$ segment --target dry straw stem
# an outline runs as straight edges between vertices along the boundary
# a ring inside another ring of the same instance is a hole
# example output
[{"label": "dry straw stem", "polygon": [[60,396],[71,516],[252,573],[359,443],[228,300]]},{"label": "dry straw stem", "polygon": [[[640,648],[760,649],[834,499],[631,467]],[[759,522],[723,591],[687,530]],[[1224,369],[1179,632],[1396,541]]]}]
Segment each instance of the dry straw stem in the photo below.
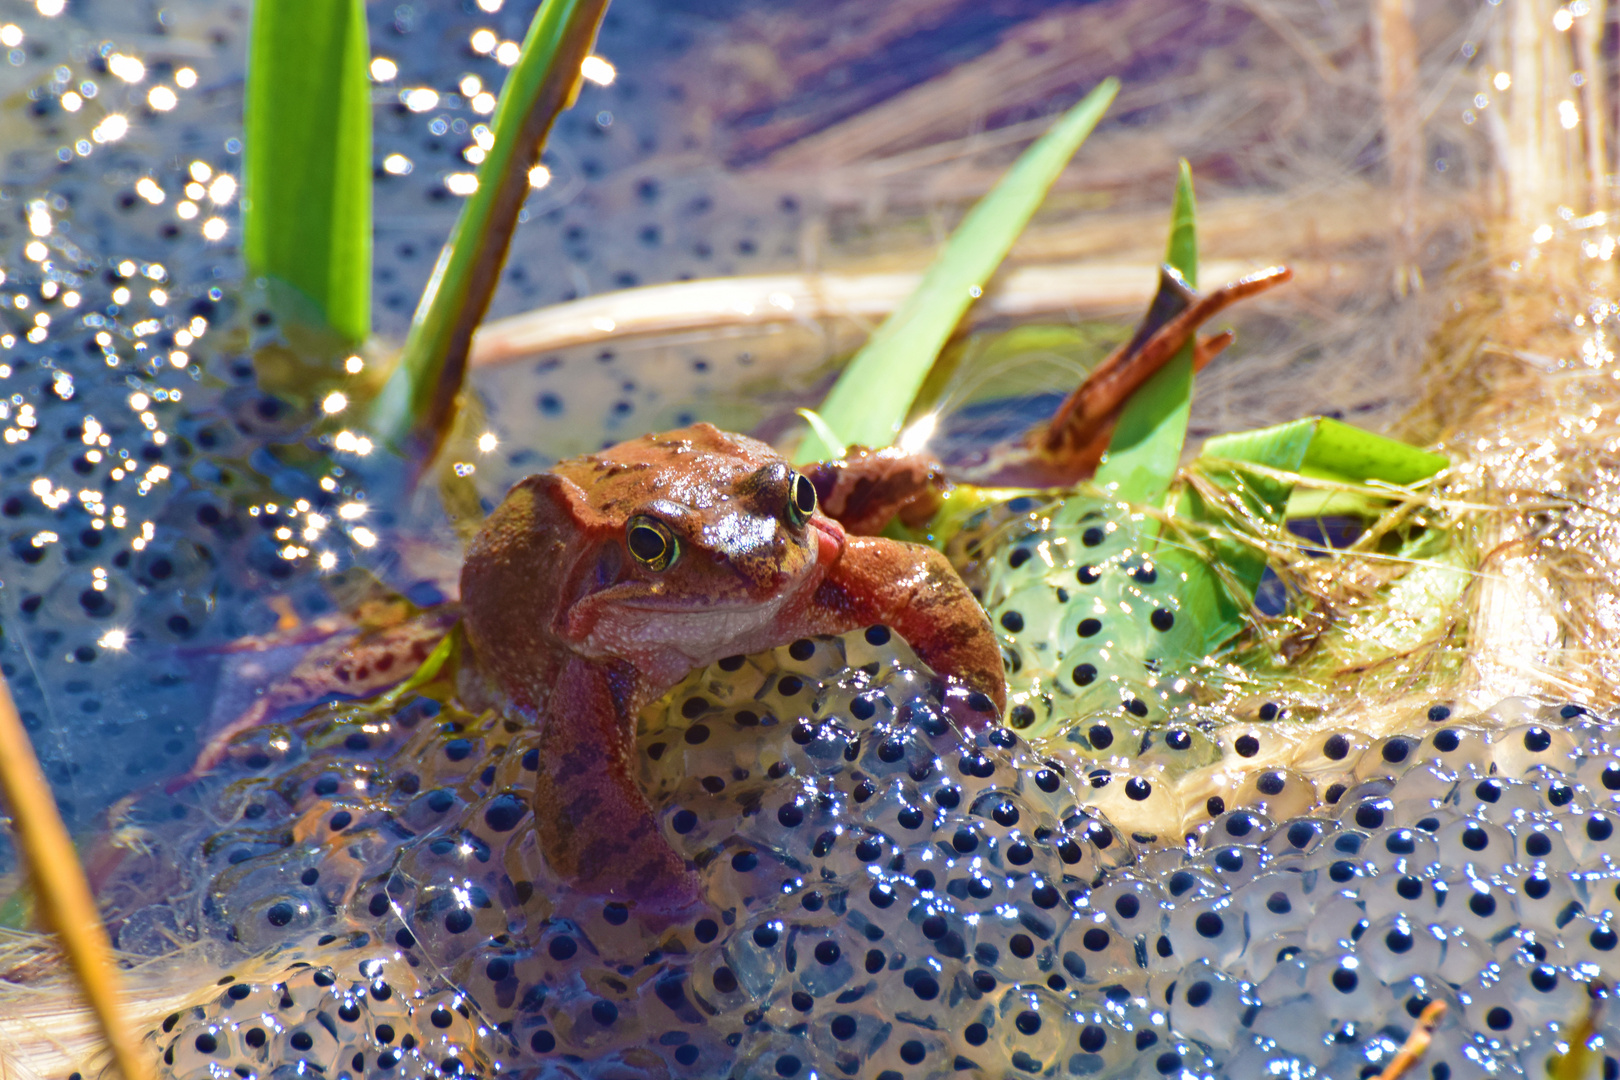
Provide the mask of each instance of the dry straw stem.
[{"label": "dry straw stem", "polygon": [[1431,1001],[1422,1011],[1412,1031],[1387,1066],[1379,1075],[1377,1080],[1400,1080],[1419,1060],[1426,1051],[1431,1041],[1433,1032],[1448,1011],[1443,1001]]},{"label": "dry straw stem", "polygon": [[17,841],[39,899],[39,910],[52,926],[94,1014],[115,1063],[126,1080],[151,1080],[151,1062],[137,1049],[138,1043],[119,1007],[119,977],[112,958],[111,947],[72,844],[4,680],[0,676],[0,788],[11,808]]}]

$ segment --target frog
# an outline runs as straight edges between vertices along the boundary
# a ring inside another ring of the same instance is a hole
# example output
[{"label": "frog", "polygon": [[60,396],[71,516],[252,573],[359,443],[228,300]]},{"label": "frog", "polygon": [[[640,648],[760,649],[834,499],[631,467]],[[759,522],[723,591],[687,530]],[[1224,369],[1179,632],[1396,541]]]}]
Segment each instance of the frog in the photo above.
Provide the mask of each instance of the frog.
[{"label": "frog", "polygon": [[664,839],[636,779],[635,724],[638,712],[698,667],[811,637],[878,625],[890,627],[959,695],[966,720],[988,726],[1001,716],[1006,694],[999,644],[987,616],[939,550],[883,537],[853,535],[823,511],[812,480],[763,442],[701,423],[624,442],[606,450],[567,461],[517,484],[487,520],[466,553],[461,580],[464,633],[477,663],[465,669],[462,697],[490,704],[540,727],[540,768],[533,802],[541,849],[560,876],[589,892],[620,897],[652,909],[695,901],[694,878]]},{"label": "frog", "polygon": [[[464,702],[537,727],[540,741],[533,808],[539,848],[559,879],[584,892],[625,902],[653,920],[674,919],[703,906],[695,874],[666,841],[636,778],[636,714],[697,668],[728,657],[764,651],[803,638],[880,625],[897,632],[941,679],[941,696],[962,726],[999,724],[1008,697],[1000,641],[987,615],[944,554],[933,547],[879,535],[894,522],[926,521],[955,483],[1070,487],[1091,475],[1129,396],[1189,344],[1198,369],[1233,341],[1230,332],[1200,338],[1199,326],[1232,303],[1288,280],[1287,268],[1271,267],[1201,297],[1166,266],[1155,298],[1134,336],[1098,365],[1047,421],[966,465],[946,466],[922,449],[852,447],[839,459],[797,468],[767,443],[704,423],[636,438],[556,465],[517,483],[483,523],[464,555],[458,600],[354,639],[366,655],[389,654],[396,638],[408,640],[415,656],[445,632],[458,634],[465,646],[455,679]],[[283,708],[294,698],[381,692],[410,674],[410,664],[387,668],[318,648],[269,694]],[[216,737],[188,778],[203,774],[220,753]]]}]

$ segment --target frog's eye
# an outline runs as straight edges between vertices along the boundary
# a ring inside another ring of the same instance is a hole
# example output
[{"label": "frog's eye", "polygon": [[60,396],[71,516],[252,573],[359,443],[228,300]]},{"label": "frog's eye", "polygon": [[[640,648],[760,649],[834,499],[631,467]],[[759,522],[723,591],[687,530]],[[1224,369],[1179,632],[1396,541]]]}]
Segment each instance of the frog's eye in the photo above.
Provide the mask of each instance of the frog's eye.
[{"label": "frog's eye", "polygon": [[632,518],[627,525],[627,547],[636,561],[649,570],[657,572],[667,569],[678,558],[679,548],[676,538],[663,523],[654,518],[645,515]]},{"label": "frog's eye", "polygon": [[813,483],[804,474],[794,473],[791,479],[787,512],[788,520],[795,526],[803,524],[817,508],[817,494]]}]

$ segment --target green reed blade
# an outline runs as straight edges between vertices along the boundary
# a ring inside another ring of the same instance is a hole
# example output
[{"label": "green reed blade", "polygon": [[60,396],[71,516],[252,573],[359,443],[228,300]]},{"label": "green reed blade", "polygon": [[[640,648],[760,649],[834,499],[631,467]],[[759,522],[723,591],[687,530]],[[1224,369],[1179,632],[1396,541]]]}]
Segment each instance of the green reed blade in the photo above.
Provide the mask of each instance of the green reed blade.
[{"label": "green reed blade", "polygon": [[373,428],[386,440],[424,464],[433,456],[453,418],[466,369],[472,337],[494,294],[519,213],[529,189],[528,173],[538,162],[555,117],[573,103],[580,87],[582,63],[588,55],[607,5],[606,0],[546,0],[534,15],[518,61],[503,84],[493,125],[494,141],[478,171],[478,189],[468,197],[420,302],[403,351],[372,411]]},{"label": "green reed blade", "polygon": [[363,0],[308,0],[298,4],[266,2],[254,4],[246,87],[243,202],[244,254],[250,275],[278,278],[312,299],[330,327],[353,344],[369,335],[372,232],[371,114],[367,28]]},{"label": "green reed blade", "polygon": [[[1193,345],[1191,341],[1167,364],[1156,373],[1123,405],[1106,453],[1093,479],[1099,488],[1124,502],[1159,503],[1163,498],[1178,467],[1188,423],[1193,385]],[[1182,159],[1173,204],[1171,230],[1166,260],[1195,289],[1197,269],[1196,207],[1189,163]]]},{"label": "green reed blade", "polygon": [[[970,210],[925,275],[915,292],[886,320],[853,358],[818,411],[845,444],[881,447],[892,443],[928,372],[969,305],[993,275],[1058,176],[1104,114],[1120,85],[1110,77],[1062,116],[1051,129],[1024,152],[997,185]],[[801,463],[832,456],[829,446],[813,428],[805,437],[794,458]]]}]

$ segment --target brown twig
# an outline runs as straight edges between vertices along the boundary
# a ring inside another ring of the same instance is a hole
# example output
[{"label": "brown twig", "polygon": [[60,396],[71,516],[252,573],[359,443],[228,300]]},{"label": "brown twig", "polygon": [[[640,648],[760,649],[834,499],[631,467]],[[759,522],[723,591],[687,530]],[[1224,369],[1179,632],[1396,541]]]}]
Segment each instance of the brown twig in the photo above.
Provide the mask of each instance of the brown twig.
[{"label": "brown twig", "polygon": [[119,978],[111,953],[111,946],[70,839],[5,682],[0,677],[0,790],[10,805],[17,842],[39,897],[39,910],[53,928],[95,1016],[115,1062],[126,1080],[151,1080],[150,1063],[138,1051],[137,1042],[119,1009]]},{"label": "brown twig", "polygon": [[1434,1029],[1445,1016],[1448,1007],[1442,1001],[1431,1001],[1422,1011],[1414,1028],[1388,1065],[1378,1076],[1378,1080],[1399,1080],[1425,1053],[1431,1041]]}]

